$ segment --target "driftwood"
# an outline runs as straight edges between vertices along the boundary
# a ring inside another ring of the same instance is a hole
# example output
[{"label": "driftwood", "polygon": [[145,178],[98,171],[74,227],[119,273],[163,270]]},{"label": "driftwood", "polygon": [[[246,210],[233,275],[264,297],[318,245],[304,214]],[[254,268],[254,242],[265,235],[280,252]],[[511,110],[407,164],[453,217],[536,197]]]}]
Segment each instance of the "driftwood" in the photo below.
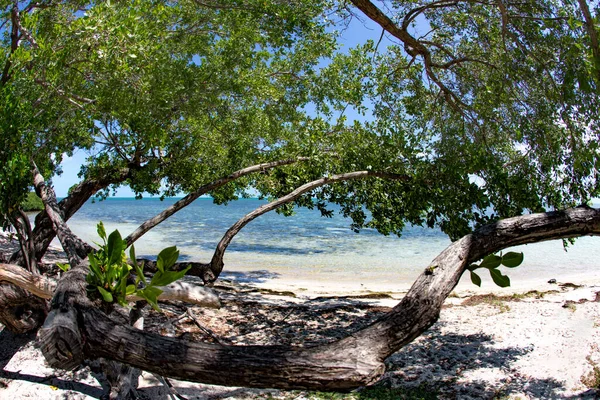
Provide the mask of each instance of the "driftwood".
[{"label": "driftwood", "polygon": [[[4,325],[11,331],[19,334],[31,331],[39,327],[44,322],[49,308],[46,300],[33,295],[22,289],[18,286],[7,282],[0,282],[0,322]],[[18,267],[28,273],[24,268]]]},{"label": "driftwood", "polygon": [[[18,265],[6,264],[0,263],[0,282],[8,282],[14,284],[40,298],[45,299],[52,299],[57,283],[54,279],[44,276],[38,275],[34,275]],[[208,308],[220,308],[220,301],[218,295],[214,290],[203,286],[178,281],[161,288],[163,292],[158,299],[160,301],[180,301]],[[142,300],[142,298],[134,295],[126,297],[127,300],[132,302]]]},{"label": "driftwood", "polygon": [[49,317],[40,333],[43,352],[51,366],[59,368],[74,367],[84,358],[102,357],[165,376],[206,383],[254,387],[270,387],[290,389],[347,390],[376,381],[384,371],[384,360],[425,331],[437,320],[442,304],[457,283],[468,265],[487,255],[512,246],[554,239],[590,235],[600,235],[600,211],[589,208],[577,208],[564,211],[530,215],[507,219],[481,228],[453,243],[436,258],[418,278],[402,301],[387,314],[369,326],[342,339],[328,344],[311,347],[277,346],[232,346],[191,342],[186,339],[163,337],[114,322],[86,299],[84,282],[85,267],[80,266],[67,273],[59,283]]}]

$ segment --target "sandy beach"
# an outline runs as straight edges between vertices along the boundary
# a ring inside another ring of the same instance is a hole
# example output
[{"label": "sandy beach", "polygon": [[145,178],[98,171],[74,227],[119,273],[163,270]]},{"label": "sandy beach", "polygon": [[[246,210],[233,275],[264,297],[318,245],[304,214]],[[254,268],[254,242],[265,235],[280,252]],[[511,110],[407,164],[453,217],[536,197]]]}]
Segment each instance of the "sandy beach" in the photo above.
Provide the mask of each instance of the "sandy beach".
[{"label": "sandy beach", "polygon": [[[386,363],[387,371],[376,385],[401,398],[400,393],[425,393],[429,398],[454,399],[591,399],[599,397],[600,375],[600,281],[596,275],[584,276],[556,277],[557,283],[521,282],[508,289],[495,288],[488,284],[481,288],[461,283],[446,301],[438,322],[419,338],[389,358]],[[165,305],[163,314],[150,313],[146,328],[167,335],[188,335],[197,340],[219,340],[234,344],[304,344],[334,340],[371,322],[398,302],[408,288],[378,287],[364,283],[352,286],[318,282],[271,281],[260,273],[233,273],[218,288],[224,305],[219,311],[191,307],[188,315],[181,305]],[[16,336],[2,328],[0,332],[0,398],[89,399],[104,396],[106,389],[105,379],[85,366],[70,372],[54,370],[46,366],[33,334]],[[178,393],[188,399],[219,399],[270,398],[293,399],[328,398],[311,392],[243,389],[204,385],[168,379]],[[140,398],[169,399],[168,389],[154,375],[143,372],[139,392]],[[360,390],[337,398],[368,398],[368,391]],[[7,252],[15,244],[2,240],[2,249]],[[60,249],[52,249],[51,258],[60,256]]]}]

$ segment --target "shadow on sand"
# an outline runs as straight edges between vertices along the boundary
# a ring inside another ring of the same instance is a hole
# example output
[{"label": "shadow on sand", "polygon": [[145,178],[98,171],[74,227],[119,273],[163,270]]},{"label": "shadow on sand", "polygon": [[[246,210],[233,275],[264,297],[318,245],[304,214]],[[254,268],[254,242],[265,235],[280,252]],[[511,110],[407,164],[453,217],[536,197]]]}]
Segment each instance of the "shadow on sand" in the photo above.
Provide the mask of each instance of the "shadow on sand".
[{"label": "shadow on sand", "polygon": [[[492,337],[483,334],[465,335],[441,332],[442,325],[438,323],[422,337],[390,357],[386,362],[387,372],[375,386],[386,388],[396,388],[410,393],[414,391],[432,393],[430,398],[449,399],[499,399],[514,395],[526,394],[528,398],[547,399],[597,399],[597,392],[591,391],[575,396],[563,396],[558,393],[566,389],[562,383],[553,379],[536,379],[518,374],[511,365],[534,349],[520,347],[496,348]],[[203,386],[194,388],[179,388],[178,393],[190,399],[267,398],[277,397],[278,392],[273,390],[256,390],[241,388],[217,388],[210,386]],[[492,374],[496,371],[505,371],[510,379],[498,377],[497,381],[470,379],[462,383],[460,377],[480,369],[488,369],[487,374]],[[157,386],[141,389],[156,399],[169,399],[165,389]],[[368,390],[360,391],[356,395],[357,399],[374,399]],[[360,328],[350,322],[346,332]],[[338,332],[321,332],[336,337]],[[398,397],[385,397],[402,399],[406,398],[396,392]],[[349,306],[352,301],[345,301],[342,307]],[[307,398],[298,393],[299,398]]]},{"label": "shadow on sand", "polygon": [[219,280],[231,281],[235,283],[245,283],[243,284],[262,283],[269,281],[267,280],[277,279],[280,275],[280,274],[266,270],[256,270],[254,271],[241,272],[239,271],[223,271],[220,276]]},{"label": "shadow on sand", "polygon": [[[40,376],[11,371],[3,370],[15,355],[19,351],[33,341],[35,341],[36,336],[36,332],[18,335],[11,332],[0,324],[0,366],[0,378],[11,380],[18,380],[50,386],[60,389],[80,393],[95,398],[100,398],[106,391],[107,387],[104,383],[103,388],[95,387],[78,381],[88,377],[92,373],[86,369],[81,369],[68,373],[69,377],[56,375],[44,376]],[[2,389],[2,382],[0,382],[0,392]]]}]

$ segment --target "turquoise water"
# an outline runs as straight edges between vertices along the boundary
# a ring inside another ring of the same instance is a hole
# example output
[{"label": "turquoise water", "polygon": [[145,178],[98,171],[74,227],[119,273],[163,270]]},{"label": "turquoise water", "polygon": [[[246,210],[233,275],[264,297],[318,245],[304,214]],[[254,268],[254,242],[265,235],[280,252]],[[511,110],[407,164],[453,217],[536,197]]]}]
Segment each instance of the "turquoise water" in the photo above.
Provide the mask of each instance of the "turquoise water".
[{"label": "turquoise water", "polygon": [[[279,276],[309,281],[337,280],[342,281],[387,283],[406,287],[450,241],[441,231],[409,226],[401,238],[381,235],[369,228],[356,233],[349,228],[350,222],[337,213],[331,218],[322,218],[317,210],[298,209],[296,215],[287,218],[272,211],[251,222],[234,238],[225,255],[226,274],[232,271],[262,271],[275,278]],[[181,250],[180,260],[208,262],[217,243],[229,227],[239,218],[266,202],[255,199],[246,199],[232,202],[226,206],[215,206],[210,199],[199,199],[150,231],[135,243],[138,256],[154,257],[163,247],[175,245]],[[599,242],[593,238],[581,238],[566,254],[560,241],[524,246],[515,250],[525,251],[525,261],[522,267],[510,271],[510,276],[517,279],[546,281],[564,275],[596,275],[600,258]],[[110,198],[105,201],[86,204],[69,222],[71,229],[87,241],[98,241],[96,227],[97,221],[103,221],[108,230],[119,229],[124,238],[147,219],[157,214],[176,200]],[[484,285],[491,286],[484,276]]]}]

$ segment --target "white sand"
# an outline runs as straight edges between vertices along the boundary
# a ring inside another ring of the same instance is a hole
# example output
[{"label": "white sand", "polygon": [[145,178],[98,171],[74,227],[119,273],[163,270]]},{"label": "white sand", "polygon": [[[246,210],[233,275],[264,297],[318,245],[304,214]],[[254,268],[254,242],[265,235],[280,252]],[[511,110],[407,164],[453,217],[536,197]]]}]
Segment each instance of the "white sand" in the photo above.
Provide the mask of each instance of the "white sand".
[{"label": "white sand", "polygon": [[[459,305],[468,298],[450,297],[440,319],[428,332],[388,359],[388,369],[381,383],[395,387],[413,388],[422,385],[440,388],[440,398],[478,399],[491,398],[551,399],[556,398],[597,398],[598,392],[591,391],[581,381],[592,372],[593,363],[600,363],[600,302],[594,302],[600,286],[588,286],[546,295],[541,299],[530,297],[517,301],[492,300],[475,305]],[[98,398],[103,392],[102,378],[94,375],[86,368],[79,371],[66,373],[48,368],[32,337],[17,337],[3,330],[0,334],[1,347],[0,356],[0,398],[7,399],[35,398],[54,399]],[[189,399],[266,397],[271,396],[288,396],[298,398],[298,393],[292,395],[277,391],[260,391],[186,383],[172,380],[179,392]],[[152,375],[144,373],[140,393],[148,398],[167,398],[164,388]],[[564,308],[565,300],[586,301]]]},{"label": "white sand", "polygon": [[[462,283],[447,301],[439,321],[422,336],[387,360],[387,371],[379,383],[388,386],[410,388],[422,386],[438,389],[440,398],[455,399],[560,399],[572,398],[595,399],[600,393],[586,386],[594,366],[600,371],[600,303],[600,281],[592,274],[584,278],[580,276],[568,281],[557,276],[558,282],[583,283],[584,287],[560,289],[558,285],[535,281],[521,282],[511,289],[496,289],[487,281],[482,289]],[[79,399],[98,398],[105,393],[104,380],[86,368],[73,372],[58,371],[47,367],[32,335],[15,336],[4,329],[0,333],[0,399]],[[397,290],[392,286],[373,286],[357,283],[351,285],[334,283],[271,281],[267,280],[259,286],[282,290],[292,290],[303,298],[328,293],[349,293],[390,292],[393,298],[377,301],[383,305],[390,306],[395,304],[408,287]],[[171,380],[180,394],[189,399],[246,398],[266,398],[270,396],[293,399],[310,398],[306,392],[262,391],[212,386]],[[534,289],[541,291],[556,290],[539,298],[532,296],[513,301],[491,298],[472,305],[462,304],[474,298],[469,296],[493,291],[497,294],[525,293]],[[140,396],[153,399],[168,399],[166,390],[154,376],[145,372],[140,381]]]}]

